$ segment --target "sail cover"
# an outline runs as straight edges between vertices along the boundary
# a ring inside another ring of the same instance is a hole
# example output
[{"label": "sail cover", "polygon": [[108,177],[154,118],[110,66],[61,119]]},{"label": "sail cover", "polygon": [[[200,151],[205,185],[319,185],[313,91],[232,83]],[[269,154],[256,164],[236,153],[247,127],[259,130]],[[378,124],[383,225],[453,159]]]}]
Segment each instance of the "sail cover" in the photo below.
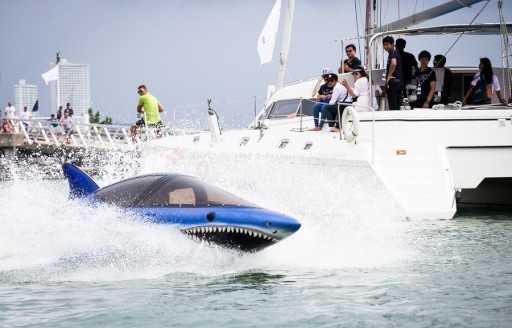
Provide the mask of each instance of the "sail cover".
[{"label": "sail cover", "polygon": [[268,63],[272,61],[273,54],[275,46],[277,34],[279,26],[281,7],[281,0],[276,0],[276,1],[267,19],[259,37],[258,40],[257,50],[259,55],[261,65]]}]

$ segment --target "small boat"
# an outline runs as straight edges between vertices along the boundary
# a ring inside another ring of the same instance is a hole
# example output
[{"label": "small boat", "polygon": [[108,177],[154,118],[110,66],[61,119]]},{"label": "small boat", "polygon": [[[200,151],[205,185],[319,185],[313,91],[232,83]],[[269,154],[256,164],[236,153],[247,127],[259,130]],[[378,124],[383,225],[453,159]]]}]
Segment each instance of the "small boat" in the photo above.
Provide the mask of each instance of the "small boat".
[{"label": "small boat", "polygon": [[112,205],[140,216],[153,223],[175,225],[180,231],[194,239],[246,252],[253,252],[261,250],[280,241],[296,232],[301,226],[297,220],[288,216],[262,208],[214,186],[205,183],[194,177],[180,174],[151,174],[134,177],[100,188],[93,179],[75,165],[71,163],[64,163],[63,172],[69,183],[71,197],[83,199],[89,201],[92,205],[102,203]]}]

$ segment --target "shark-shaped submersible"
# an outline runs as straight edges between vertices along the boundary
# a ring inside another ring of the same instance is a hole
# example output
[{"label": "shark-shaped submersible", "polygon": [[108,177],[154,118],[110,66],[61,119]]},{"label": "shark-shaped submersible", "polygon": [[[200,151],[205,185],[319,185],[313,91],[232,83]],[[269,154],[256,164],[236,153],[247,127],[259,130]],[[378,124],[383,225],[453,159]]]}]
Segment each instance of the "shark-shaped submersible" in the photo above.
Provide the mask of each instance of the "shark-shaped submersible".
[{"label": "shark-shaped submersible", "polygon": [[301,226],[297,220],[285,215],[259,207],[221,189],[205,183],[194,177],[177,174],[152,174],[139,176],[120,181],[111,185],[101,188],[84,172],[72,163],[64,163],[63,172],[69,183],[71,196],[75,198],[83,198],[92,203],[105,203],[113,205],[135,214],[139,215],[156,224],[168,224],[175,225],[180,231],[193,238],[226,247],[251,252],[261,250],[280,241],[296,232]]}]

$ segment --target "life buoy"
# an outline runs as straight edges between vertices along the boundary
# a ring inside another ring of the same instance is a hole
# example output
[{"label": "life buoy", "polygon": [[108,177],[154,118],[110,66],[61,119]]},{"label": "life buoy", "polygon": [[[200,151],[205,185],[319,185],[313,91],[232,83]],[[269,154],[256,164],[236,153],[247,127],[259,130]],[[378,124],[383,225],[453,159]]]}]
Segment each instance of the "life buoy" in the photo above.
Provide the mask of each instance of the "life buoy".
[{"label": "life buoy", "polygon": [[353,106],[349,106],[343,111],[342,118],[342,129],[345,140],[351,142],[355,140],[359,133],[359,120],[357,116],[357,111]]}]

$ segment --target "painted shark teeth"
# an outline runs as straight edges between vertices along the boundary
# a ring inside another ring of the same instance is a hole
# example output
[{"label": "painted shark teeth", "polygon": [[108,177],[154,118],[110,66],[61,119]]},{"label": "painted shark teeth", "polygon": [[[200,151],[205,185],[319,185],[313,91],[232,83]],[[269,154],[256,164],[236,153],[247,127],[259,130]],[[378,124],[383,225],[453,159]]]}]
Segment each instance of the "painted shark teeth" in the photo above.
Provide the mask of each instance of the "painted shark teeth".
[{"label": "painted shark teeth", "polygon": [[261,239],[275,242],[279,241],[277,239],[267,235],[264,233],[257,231],[240,227],[224,226],[211,225],[211,226],[193,227],[181,230],[186,234],[194,238],[201,238],[201,234],[215,233],[219,232],[220,233],[231,233],[244,234],[256,238],[261,238]]}]

